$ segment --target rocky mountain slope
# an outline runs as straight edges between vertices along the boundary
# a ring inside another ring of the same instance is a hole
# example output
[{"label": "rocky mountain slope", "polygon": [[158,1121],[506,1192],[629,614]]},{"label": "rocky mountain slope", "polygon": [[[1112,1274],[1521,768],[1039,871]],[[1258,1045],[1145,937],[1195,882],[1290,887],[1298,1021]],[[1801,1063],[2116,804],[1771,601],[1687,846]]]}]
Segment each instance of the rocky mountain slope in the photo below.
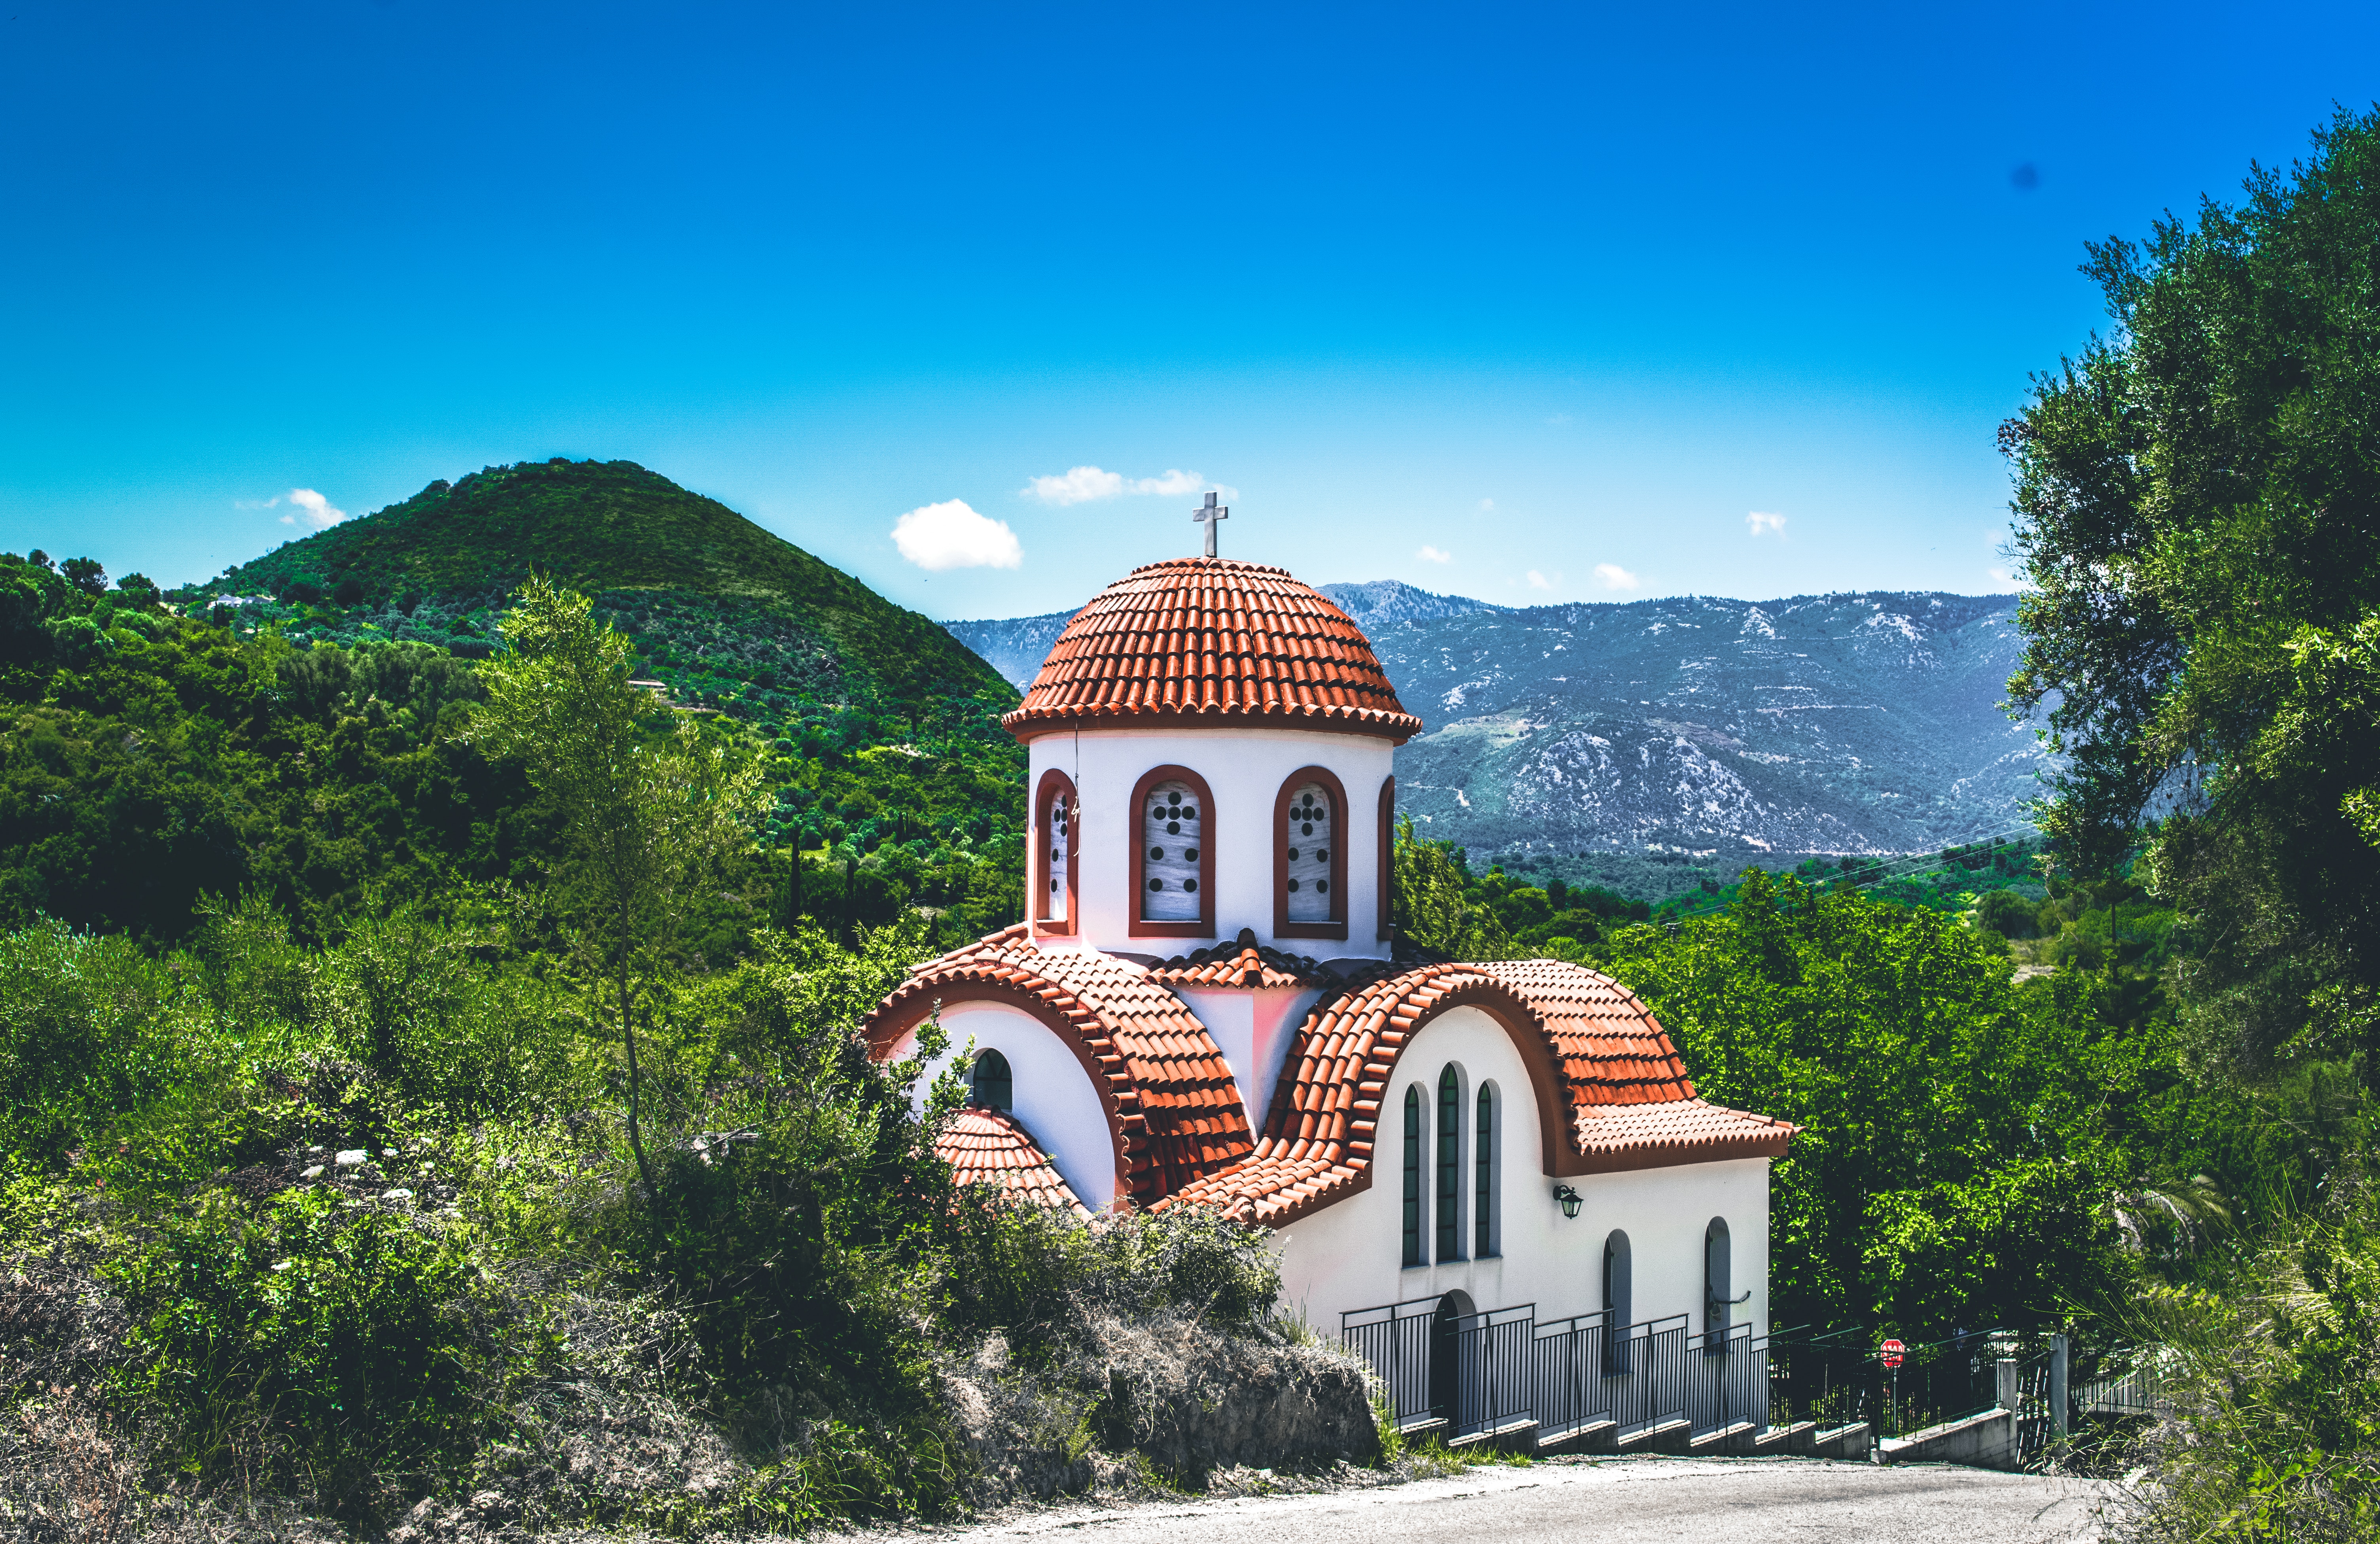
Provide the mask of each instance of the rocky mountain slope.
[{"label": "rocky mountain slope", "polygon": [[[1429,834],[1455,839],[1477,853],[1581,853],[1671,846],[1699,851],[1878,853],[1934,850],[2017,825],[2045,762],[2031,728],[2010,722],[1997,707],[2020,651],[2012,597],[1887,592],[1753,602],[1698,597],[1512,609],[1379,582],[1321,586],[1366,628],[1406,705],[1428,728],[1398,754],[1400,802]],[[947,624],[1014,682],[1025,683],[1068,615]]]}]

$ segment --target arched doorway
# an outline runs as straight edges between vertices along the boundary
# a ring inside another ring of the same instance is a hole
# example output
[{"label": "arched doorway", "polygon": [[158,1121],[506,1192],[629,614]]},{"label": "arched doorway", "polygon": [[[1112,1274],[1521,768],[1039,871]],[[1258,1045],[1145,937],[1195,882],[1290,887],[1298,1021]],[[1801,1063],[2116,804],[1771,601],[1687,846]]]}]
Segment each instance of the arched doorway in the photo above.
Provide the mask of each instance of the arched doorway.
[{"label": "arched doorway", "polygon": [[1461,1291],[1451,1291],[1440,1298],[1433,1313],[1430,1333],[1428,1399],[1432,1415],[1451,1424],[1459,1424],[1461,1398],[1461,1347],[1460,1322],[1474,1312],[1470,1298]]}]

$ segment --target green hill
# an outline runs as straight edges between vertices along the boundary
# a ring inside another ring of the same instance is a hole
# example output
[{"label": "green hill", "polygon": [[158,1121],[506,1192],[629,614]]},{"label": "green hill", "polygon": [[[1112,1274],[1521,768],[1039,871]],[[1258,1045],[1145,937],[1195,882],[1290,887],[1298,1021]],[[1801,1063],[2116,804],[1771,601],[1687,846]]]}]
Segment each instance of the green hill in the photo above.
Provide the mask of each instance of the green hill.
[{"label": "green hill", "polygon": [[[589,592],[671,590],[714,598],[747,623],[766,618],[815,634],[863,694],[908,713],[950,698],[976,698],[1000,711],[1017,700],[1013,687],[935,622],[883,599],[865,585],[732,511],[633,463],[558,460],[487,468],[451,483],[437,479],[410,500],[286,545],[195,590],[208,596],[267,595],[302,604],[414,617],[424,602],[483,597],[495,604],[535,567],[552,578]],[[480,630],[466,606],[463,654]],[[455,612],[452,604],[432,608],[443,621]]]},{"label": "green hill", "polygon": [[925,907],[941,928],[987,931],[1012,920],[1022,899],[1025,754],[997,722],[1017,693],[941,629],[731,512],[632,464],[551,463],[487,470],[276,550],[165,598],[137,574],[112,589],[95,561],[0,554],[0,928],[47,917],[173,941],[188,935],[201,897],[261,892],[310,938],[335,937],[355,906],[375,896],[449,896],[462,887],[539,882],[552,824],[512,766],[489,763],[462,732],[504,604],[531,564],[589,592],[638,647],[637,669],[716,729],[757,741],[777,796],[753,853],[693,931],[692,952],[716,961],[742,952],[753,923],[804,912],[838,928]]}]

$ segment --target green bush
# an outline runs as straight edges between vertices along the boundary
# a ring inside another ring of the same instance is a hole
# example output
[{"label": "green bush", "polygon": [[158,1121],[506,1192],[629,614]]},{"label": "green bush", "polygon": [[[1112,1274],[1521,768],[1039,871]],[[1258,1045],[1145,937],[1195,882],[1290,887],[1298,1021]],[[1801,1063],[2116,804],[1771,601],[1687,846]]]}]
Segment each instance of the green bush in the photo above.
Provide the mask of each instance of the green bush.
[{"label": "green bush", "polygon": [[97,1140],[121,1113],[162,1094],[188,1071],[197,1047],[183,1041],[176,1011],[183,983],[126,937],[79,935],[55,920],[0,935],[0,1161],[44,1171],[60,1171],[77,1148]]},{"label": "green bush", "polygon": [[468,1256],[415,1222],[377,1210],[349,1210],[325,1190],[286,1189],[253,1209],[218,1188],[184,1214],[160,1217],[136,1248],[107,1264],[134,1317],[131,1359],[114,1392],[132,1411],[165,1464],[204,1484],[233,1480],[309,1496],[336,1514],[369,1521],[463,1468],[483,1437],[483,1413],[472,1392],[485,1381],[488,1353],[462,1308],[473,1297],[477,1274]]}]

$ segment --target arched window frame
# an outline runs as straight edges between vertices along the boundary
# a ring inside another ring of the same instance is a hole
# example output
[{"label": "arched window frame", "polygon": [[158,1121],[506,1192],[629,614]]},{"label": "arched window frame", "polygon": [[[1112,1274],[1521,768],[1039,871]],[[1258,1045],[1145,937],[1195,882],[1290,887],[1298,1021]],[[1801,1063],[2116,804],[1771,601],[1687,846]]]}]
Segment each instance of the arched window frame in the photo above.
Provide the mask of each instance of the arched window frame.
[{"label": "arched window frame", "polygon": [[[1014,1103],[1013,1066],[1003,1053],[993,1047],[986,1047],[977,1052],[969,1064],[968,1090],[966,1102],[969,1106],[1004,1113],[1012,1112]],[[997,1104],[987,1098],[989,1085],[994,1081],[1005,1096]],[[994,1068],[998,1068],[996,1080],[987,1075]]]},{"label": "arched window frame", "polygon": [[[1027,883],[1033,897],[1034,933],[1038,935],[1068,936],[1077,934],[1080,924],[1080,797],[1070,776],[1055,767],[1044,771],[1036,792],[1028,850]],[[1067,799],[1070,814],[1064,878],[1065,915],[1062,919],[1050,919],[1047,885],[1049,816],[1051,801],[1062,794]]]},{"label": "arched window frame", "polygon": [[1472,1104],[1474,1114],[1472,1133],[1474,1193],[1472,1200],[1473,1259],[1489,1259],[1500,1255],[1501,1140],[1504,1121],[1500,1088],[1492,1081],[1482,1081]]},{"label": "arched window frame", "polygon": [[1392,880],[1395,781],[1392,775],[1383,781],[1378,794],[1377,850],[1377,938],[1385,941],[1393,937]]},{"label": "arched window frame", "polygon": [[1402,1104],[1402,1267],[1413,1270],[1427,1265],[1427,1212],[1423,1176],[1427,1167],[1426,1110],[1427,1104],[1417,1082],[1408,1086]]},{"label": "arched window frame", "polygon": [[[1215,802],[1206,780],[1190,768],[1168,764],[1148,770],[1135,785],[1125,827],[1130,843],[1128,935],[1135,937],[1212,937],[1216,935],[1214,871],[1216,848],[1221,834]],[[1146,845],[1142,839],[1144,812],[1152,790],[1165,782],[1178,780],[1187,785],[1198,798],[1205,831],[1198,858],[1199,915],[1196,921],[1149,921],[1141,917],[1146,882]]]},{"label": "arched window frame", "polygon": [[[1277,937],[1344,940],[1348,935],[1346,839],[1351,817],[1342,783],[1327,768],[1311,765],[1291,774],[1279,789],[1272,818],[1274,855],[1272,886],[1275,900],[1274,934]],[[1308,783],[1319,784],[1332,802],[1337,826],[1331,840],[1330,871],[1330,920],[1324,922],[1291,922],[1288,902],[1288,845],[1287,817],[1293,791]]]},{"label": "arched window frame", "polygon": [[1463,1200],[1466,1177],[1462,1164],[1466,1107],[1467,1080],[1457,1064],[1448,1063],[1435,1082],[1433,1139],[1438,1145],[1433,1155],[1434,1252],[1437,1261],[1443,1264],[1465,1259]]}]

